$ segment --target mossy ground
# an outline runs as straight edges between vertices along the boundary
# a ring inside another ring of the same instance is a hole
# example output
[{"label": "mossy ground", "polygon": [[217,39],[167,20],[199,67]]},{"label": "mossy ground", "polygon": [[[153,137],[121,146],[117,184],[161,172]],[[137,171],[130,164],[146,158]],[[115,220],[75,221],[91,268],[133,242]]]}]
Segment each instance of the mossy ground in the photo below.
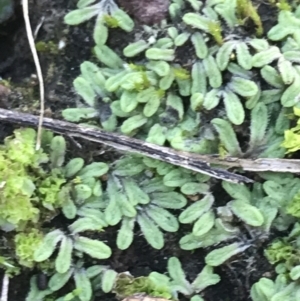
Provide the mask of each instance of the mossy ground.
[{"label": "mossy ground", "polygon": [[[73,107],[79,100],[72,88],[72,81],[79,73],[79,65],[86,60],[95,60],[92,55],[93,40],[90,33],[95,21],[89,22],[79,26],[69,28],[63,24],[62,20],[68,9],[75,6],[77,0],[30,0],[30,13],[32,25],[34,29],[43,17],[46,17],[35,41],[53,42],[57,44],[64,40],[67,46],[56,54],[44,52],[40,54],[41,64],[45,80],[46,98],[46,116],[60,118],[60,111],[67,107]],[[35,70],[28,44],[24,27],[22,13],[19,1],[17,1],[15,16],[0,27],[0,77],[11,81],[10,94],[1,102],[0,106],[32,113],[36,113],[38,109],[38,90],[36,80],[31,77]],[[143,276],[152,271],[165,272],[168,257],[177,256],[185,268],[186,274],[193,279],[204,266],[204,257],[208,250],[198,250],[192,253],[180,249],[178,243],[170,233],[166,234],[166,246],[161,250],[155,250],[148,245],[143,237],[138,236],[130,248],[124,251],[118,250],[115,245],[117,228],[111,227],[105,233],[105,239],[113,250],[113,256],[106,261],[118,272],[130,271],[134,276]],[[244,301],[248,299],[250,286],[264,275],[270,275],[274,272],[263,254],[263,250],[276,234],[271,234],[266,242],[258,238],[251,238],[245,229],[244,235],[239,239],[252,241],[252,246],[229,265],[223,265],[215,270],[222,278],[220,283],[205,290],[204,296],[206,301]],[[78,141],[82,148],[73,141],[69,140],[75,156],[81,156],[88,161],[92,159],[112,160],[119,155],[116,151],[110,150],[102,146]],[[28,291],[30,274],[25,272],[11,280],[8,300],[23,301]],[[259,5],[259,10],[265,31],[269,30],[276,21],[276,9],[265,4],[266,1],[257,0],[253,3]],[[129,43],[130,35],[134,36],[136,32],[126,35],[121,31],[113,29],[108,42],[109,46],[117,51]],[[0,140],[12,133],[13,126],[8,124],[0,123]],[[180,49],[180,56],[181,63],[188,62],[189,47]],[[94,300],[113,300],[113,295],[106,294],[102,296],[97,296]],[[51,222],[63,225],[64,219],[56,218]],[[223,191],[217,185],[215,188],[221,200]],[[249,22],[248,29],[251,34],[254,29],[254,25]],[[181,231],[185,234],[185,227],[181,227]],[[142,27],[137,27],[135,31],[140,31]]]}]

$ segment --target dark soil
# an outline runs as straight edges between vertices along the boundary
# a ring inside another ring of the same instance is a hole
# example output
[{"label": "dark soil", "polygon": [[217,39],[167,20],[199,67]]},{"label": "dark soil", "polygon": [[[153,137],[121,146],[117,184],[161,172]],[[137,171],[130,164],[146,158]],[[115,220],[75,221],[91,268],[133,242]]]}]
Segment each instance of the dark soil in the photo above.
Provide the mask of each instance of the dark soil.
[{"label": "dark soil", "polygon": [[[94,20],[79,26],[68,27],[63,24],[62,19],[68,10],[75,7],[77,0],[30,0],[30,7],[31,24],[34,30],[44,17],[43,23],[37,35],[36,41],[52,42],[57,44],[61,41],[66,42],[66,47],[57,53],[45,52],[39,54],[45,80],[46,96],[46,116],[59,118],[62,109],[73,105],[80,100],[73,91],[72,82],[79,73],[79,66],[85,59],[94,60],[91,50],[93,46],[91,30],[94,24]],[[29,112],[34,114],[38,112],[38,92],[34,66],[25,31],[20,3],[16,1],[15,15],[4,24],[0,24],[0,78],[11,81],[11,86],[5,95],[0,95],[0,106]],[[176,255],[180,260],[189,278],[193,279],[201,270],[204,266],[204,257],[209,250],[184,251],[180,249],[177,240],[190,229],[182,229],[180,235],[165,234],[166,246],[161,250],[155,250],[148,245],[143,237],[137,233],[133,244],[127,251],[121,251],[116,248],[115,243],[118,228],[111,227],[100,236],[113,248],[113,256],[106,262],[119,272],[129,271],[135,276],[147,275],[152,271],[165,272],[168,258]],[[215,270],[222,278],[220,283],[205,290],[203,294],[206,301],[244,301],[249,300],[249,290],[252,284],[264,275],[273,276],[273,270],[263,255],[263,250],[268,241],[263,242],[258,238],[251,240],[251,247],[237,257],[231,262]],[[92,159],[113,160],[118,154],[104,147],[81,141],[68,140],[74,155],[84,156],[87,161]],[[22,274],[12,279],[10,285],[9,300],[20,301],[25,300],[29,285],[29,277],[36,271],[24,271]],[[274,24],[275,12],[258,0],[255,3],[261,4],[259,9],[266,31]],[[110,37],[109,43],[119,47],[128,43],[128,37],[116,29]],[[0,140],[12,133],[13,126],[0,122]],[[114,296],[105,294],[95,297],[96,301],[113,300]],[[237,237],[237,241],[250,239],[245,231],[244,237]],[[220,191],[218,195],[221,201],[225,192]],[[252,33],[253,25],[250,21],[248,30]],[[189,52],[183,52],[184,56]]]}]

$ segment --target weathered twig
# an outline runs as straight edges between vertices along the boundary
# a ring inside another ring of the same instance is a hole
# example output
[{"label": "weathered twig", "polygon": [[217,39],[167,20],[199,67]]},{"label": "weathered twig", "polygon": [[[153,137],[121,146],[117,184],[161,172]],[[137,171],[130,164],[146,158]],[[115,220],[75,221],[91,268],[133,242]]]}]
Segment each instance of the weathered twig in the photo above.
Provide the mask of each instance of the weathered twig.
[{"label": "weathered twig", "polygon": [[[224,166],[224,168],[241,168],[241,170],[259,172],[268,171],[281,172],[300,173],[300,160],[278,159],[260,159],[254,160],[229,157],[222,159],[217,156],[211,155],[200,155],[186,152],[178,151],[165,147],[159,146],[136,139],[120,135],[115,133],[111,133],[98,129],[86,127],[63,121],[48,118],[44,118],[43,123],[44,127],[58,133],[74,137],[78,137],[87,140],[108,145],[120,150],[128,152],[137,153],[149,157],[163,161],[201,173],[207,174],[213,177],[224,180],[237,183],[242,182],[252,182],[252,180],[244,176],[233,173],[223,169],[211,167],[210,164]],[[36,126],[38,123],[38,116],[0,109],[0,120],[6,121],[19,124],[23,126]]]}]

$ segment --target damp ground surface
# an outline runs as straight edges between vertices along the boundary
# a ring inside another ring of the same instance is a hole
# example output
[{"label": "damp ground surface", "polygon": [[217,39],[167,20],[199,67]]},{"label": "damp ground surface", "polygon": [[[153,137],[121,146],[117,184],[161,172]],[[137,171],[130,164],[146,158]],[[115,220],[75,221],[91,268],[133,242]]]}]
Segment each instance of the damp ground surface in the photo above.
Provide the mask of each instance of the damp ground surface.
[{"label": "damp ground surface", "polygon": [[[33,31],[41,24],[35,41],[46,43],[50,48],[39,52],[40,60],[44,78],[46,95],[45,102],[46,109],[45,113],[46,117],[61,118],[61,110],[68,107],[72,107],[81,102],[72,87],[72,82],[79,73],[79,66],[85,60],[96,61],[92,54],[93,41],[91,36],[94,20],[79,26],[69,27],[63,24],[63,16],[72,8],[76,6],[77,0],[30,0],[30,14]],[[13,16],[0,26],[0,78],[10,81],[9,87],[4,87],[3,82],[0,86],[0,107],[37,114],[39,109],[38,94],[38,84],[35,75],[35,68],[27,40],[20,3],[16,1],[15,11]],[[111,265],[118,272],[128,271],[135,276],[146,276],[152,271],[165,272],[168,258],[172,256],[178,256],[190,280],[194,278],[204,266],[204,257],[210,250],[197,250],[193,252],[180,250],[178,240],[191,229],[181,227],[180,233],[165,235],[165,247],[161,250],[155,250],[148,245],[143,237],[137,232],[132,246],[123,252],[116,248],[115,243],[118,228],[110,227],[101,235],[101,239],[106,241],[113,251],[112,257],[104,262]],[[249,293],[252,284],[263,276],[272,277],[274,271],[263,255],[263,250],[275,235],[271,233],[268,238],[250,237],[246,229],[241,237],[237,237],[236,241],[248,242],[251,246],[241,254],[234,258],[231,262],[216,269],[216,273],[220,275],[222,280],[217,285],[207,288],[202,295],[206,301],[243,301],[250,300]],[[96,160],[111,161],[120,156],[117,152],[102,146],[81,141],[67,140],[73,151],[68,155],[81,156],[87,161]],[[29,287],[30,276],[38,271],[24,270],[21,274],[11,280],[8,300],[21,301],[25,300]],[[112,30],[108,43],[111,47],[117,50],[129,43],[130,35],[124,35],[122,31]],[[259,10],[266,31],[274,25],[276,13],[259,1],[254,1],[261,4]],[[0,122],[0,140],[13,133],[14,125]],[[114,300],[114,295],[100,293],[95,297],[95,301]],[[183,62],[188,60],[188,49],[184,49],[181,56]],[[218,199],[222,200],[224,192],[216,185]],[[51,44],[57,45],[65,42],[65,47],[58,51],[56,46],[51,49]],[[53,222],[63,226],[64,219],[57,217]],[[249,23],[248,27],[249,33],[253,33],[253,24]],[[142,30],[138,25],[137,30]],[[95,238],[94,234],[90,236]]]}]

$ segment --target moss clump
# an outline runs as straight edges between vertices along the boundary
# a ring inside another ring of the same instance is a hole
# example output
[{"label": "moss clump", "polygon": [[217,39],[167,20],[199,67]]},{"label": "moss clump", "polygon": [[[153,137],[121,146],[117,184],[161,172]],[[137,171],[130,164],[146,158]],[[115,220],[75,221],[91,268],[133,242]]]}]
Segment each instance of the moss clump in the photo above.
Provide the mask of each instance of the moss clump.
[{"label": "moss clump", "polygon": [[14,238],[15,246],[15,250],[17,258],[18,261],[20,265],[31,268],[34,266],[34,260],[33,256],[35,251],[37,247],[41,242],[43,238],[43,235],[39,230],[35,229],[30,229],[30,232],[27,233],[23,232],[17,234]]},{"label": "moss clump", "polygon": [[7,241],[6,246],[2,248],[0,264],[5,269],[6,273],[10,273],[19,266],[30,268],[35,267],[35,262],[33,258],[33,254],[37,247],[41,242],[44,236],[42,229],[46,221],[53,219],[57,214],[57,210],[63,207],[63,202],[65,199],[59,196],[62,190],[68,183],[67,176],[63,165],[65,152],[65,140],[59,136],[55,136],[50,132],[44,132],[42,139],[42,146],[39,150],[35,150],[36,132],[32,129],[19,129],[14,131],[14,135],[5,139],[4,144],[0,146],[0,230],[10,233],[4,235],[4,239]]},{"label": "moss clump", "polygon": [[[284,141],[282,144],[283,147],[286,148],[286,153],[292,153],[298,151],[300,148],[300,119],[298,119],[296,126],[289,129],[285,131],[284,136]],[[300,109],[296,107],[293,108],[294,112],[294,115],[298,118],[300,117]]]},{"label": "moss clump", "polygon": [[289,214],[295,217],[299,218],[300,216],[300,193],[296,194],[292,200],[288,205],[286,210],[288,214]]},{"label": "moss clump", "polygon": [[256,26],[256,33],[259,37],[260,36],[264,33],[263,28],[262,22],[260,16],[257,11],[251,0],[237,0],[237,13],[239,18],[244,22],[243,20],[251,19]]},{"label": "moss clump", "polygon": [[285,239],[281,239],[279,240],[275,240],[265,251],[265,255],[271,264],[274,264],[285,261],[290,261],[295,258],[297,254],[297,250]]},{"label": "moss clump", "polygon": [[[3,231],[12,233],[4,236],[7,241],[7,246],[2,249],[3,260],[2,265],[8,274],[12,269],[16,270],[15,260],[23,267],[34,268],[33,252],[41,241],[43,237],[43,233],[39,230],[45,221],[42,219],[46,216],[51,219],[57,214],[54,209],[60,206],[58,195],[59,192],[66,181],[63,174],[58,168],[54,166],[52,159],[57,157],[55,154],[60,152],[59,148],[52,149],[48,155],[42,148],[37,151],[35,148],[36,132],[32,129],[20,129],[14,131],[14,135],[5,139],[4,144],[0,146],[0,227]],[[45,131],[43,138],[45,148],[50,145],[54,135]]]},{"label": "moss clump", "polygon": [[118,280],[116,282],[115,291],[117,295],[123,298],[137,294],[143,294],[150,296],[157,297],[161,297],[167,299],[172,299],[172,295],[170,289],[170,287],[161,285],[161,286],[156,284],[148,277],[140,277],[134,278],[130,276],[124,274],[119,276]]},{"label": "moss clump", "polygon": [[57,45],[52,41],[47,42],[43,41],[40,41],[35,44],[35,45],[38,52],[47,53],[55,55],[59,53],[59,49]]},{"label": "moss clump", "polygon": [[52,210],[55,208],[61,207],[62,203],[60,198],[58,198],[58,194],[60,191],[63,184],[66,183],[66,180],[61,172],[57,169],[52,169],[51,174],[46,177],[47,178],[42,179],[38,186],[38,191],[41,196],[42,196],[43,200],[43,205],[49,209]]},{"label": "moss clump", "polygon": [[295,224],[288,236],[278,239],[274,240],[270,245],[265,251],[265,255],[271,264],[276,264],[276,270],[278,274],[289,274],[291,270],[300,264],[299,236],[300,227],[299,223],[295,223]]},{"label": "moss clump", "polygon": [[36,152],[34,147],[35,135],[35,131],[30,129],[23,130],[15,131],[15,137],[7,138],[4,145],[0,148],[0,184],[1,182],[0,196],[1,200],[0,205],[0,224],[3,229],[13,228],[20,229],[24,228],[28,221],[37,222],[39,214],[39,209],[36,205],[37,199],[35,193],[34,195],[35,187],[34,180],[37,175],[31,172],[36,169],[41,162],[45,161],[46,157],[42,151]]}]

